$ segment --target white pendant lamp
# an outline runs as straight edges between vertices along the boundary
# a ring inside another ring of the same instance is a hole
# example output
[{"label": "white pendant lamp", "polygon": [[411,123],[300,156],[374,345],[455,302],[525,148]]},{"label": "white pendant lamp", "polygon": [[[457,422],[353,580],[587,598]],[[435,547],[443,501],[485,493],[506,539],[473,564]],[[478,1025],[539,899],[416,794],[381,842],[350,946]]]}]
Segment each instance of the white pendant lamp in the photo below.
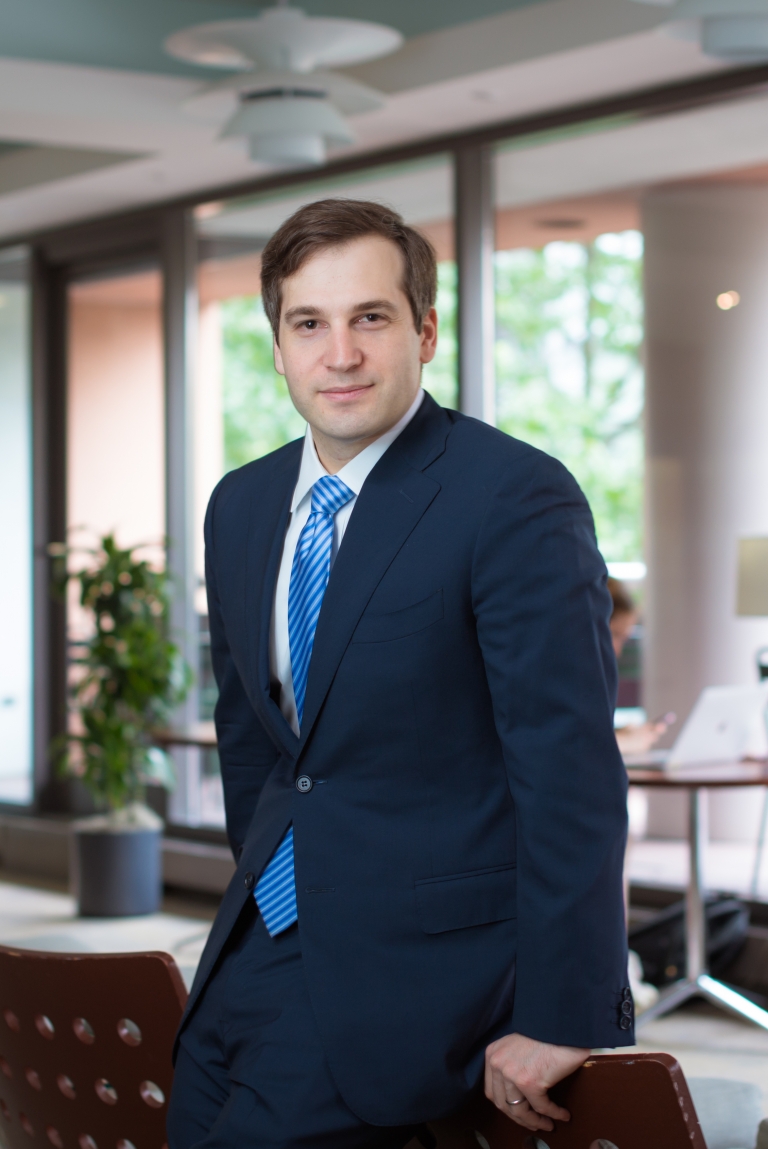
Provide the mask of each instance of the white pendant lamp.
[{"label": "white pendant lamp", "polygon": [[676,38],[698,40],[705,55],[737,63],[747,63],[768,59],[768,0],[634,0],[638,2],[662,5],[669,8],[669,18],[663,29]]},{"label": "white pendant lamp", "polygon": [[325,91],[310,89],[306,85],[302,88],[290,87],[245,92],[241,94],[239,106],[222,131],[222,137],[248,137],[251,159],[277,164],[323,163],[326,143],[352,143],[353,137],[342,115],[327,98]]},{"label": "white pendant lamp", "polygon": [[258,18],[204,24],[175,33],[165,43],[166,50],[175,57],[210,67],[239,70],[186,101],[190,111],[219,121],[228,116],[220,137],[246,137],[253,160],[282,165],[320,164],[325,160],[328,145],[350,143],[355,139],[344,115],[370,110],[382,105],[383,95],[364,85],[322,69],[352,64],[384,55],[401,46],[402,36],[394,29],[365,21],[308,17],[300,9],[283,4],[263,10]]}]

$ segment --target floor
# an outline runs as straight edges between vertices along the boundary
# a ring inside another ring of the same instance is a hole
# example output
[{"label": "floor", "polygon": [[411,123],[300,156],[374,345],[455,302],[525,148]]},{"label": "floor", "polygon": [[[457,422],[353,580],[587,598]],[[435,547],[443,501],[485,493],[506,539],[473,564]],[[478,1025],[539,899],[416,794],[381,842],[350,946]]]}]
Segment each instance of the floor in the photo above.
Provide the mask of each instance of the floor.
[{"label": "floor", "polygon": [[731,1017],[703,1002],[694,1002],[670,1015],[650,1023],[640,1031],[637,1050],[641,1052],[667,1052],[676,1057],[687,1077],[719,1077],[751,1082],[759,1086],[763,1094],[763,1113],[768,1117],[768,1033],[746,1022]]},{"label": "floor", "polygon": [[177,898],[165,902],[163,912],[144,917],[115,919],[81,919],[77,917],[74,899],[67,894],[53,889],[36,888],[30,884],[0,880],[0,944],[59,952],[127,952],[149,950],[161,950],[172,954],[189,989],[210,928],[213,912],[208,912],[204,902],[191,913],[185,899]]},{"label": "floor", "polygon": [[[688,847],[686,841],[668,840],[643,840],[632,844],[629,860],[629,873],[631,881],[640,885],[662,885],[683,888],[688,881]],[[755,855],[755,844],[727,841],[714,841],[707,844],[704,854],[705,885],[710,889],[733,892],[742,895],[751,895]],[[760,900],[768,901],[768,847],[760,871],[757,893]]]},{"label": "floor", "polygon": [[[768,1116],[768,1034],[747,1022],[729,1016],[703,1002],[695,1002],[673,1014],[649,1024],[640,1033],[639,1051],[661,1050],[674,1054],[688,1077],[724,1077],[753,1082],[763,1090],[764,1113]],[[629,859],[629,879],[638,885],[649,887],[658,885],[683,889],[688,881],[688,847],[686,841],[664,840],[644,840],[633,844]],[[705,885],[712,889],[750,896],[755,858],[755,846],[748,843],[715,841],[707,844],[704,859]],[[764,860],[758,888],[760,900],[768,901],[768,859]]]}]

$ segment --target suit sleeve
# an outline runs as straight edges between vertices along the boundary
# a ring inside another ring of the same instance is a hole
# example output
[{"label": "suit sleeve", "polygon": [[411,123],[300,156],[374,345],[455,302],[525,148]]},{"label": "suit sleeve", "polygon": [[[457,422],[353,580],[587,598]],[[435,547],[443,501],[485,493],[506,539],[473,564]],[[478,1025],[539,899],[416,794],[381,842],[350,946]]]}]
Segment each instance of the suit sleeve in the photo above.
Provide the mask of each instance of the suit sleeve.
[{"label": "suit sleeve", "polygon": [[264,784],[280,755],[257,715],[248,697],[231,649],[218,588],[215,517],[221,484],[212,495],[206,516],[205,529],[206,557],[205,564],[212,662],[219,693],[214,714],[224,793],[227,833],[234,857],[238,860],[248,828]]},{"label": "suit sleeve", "polygon": [[591,1048],[631,1044],[634,1039],[621,1010],[627,984],[627,951],[622,882],[626,829],[626,775],[612,728],[618,675],[608,625],[611,607],[604,564],[597,547],[590,510],[577,484],[559,462],[540,455],[526,483],[517,473],[507,475],[489,502],[478,537],[473,565],[473,601],[479,637],[517,817],[518,929],[514,1031],[545,1042]]}]

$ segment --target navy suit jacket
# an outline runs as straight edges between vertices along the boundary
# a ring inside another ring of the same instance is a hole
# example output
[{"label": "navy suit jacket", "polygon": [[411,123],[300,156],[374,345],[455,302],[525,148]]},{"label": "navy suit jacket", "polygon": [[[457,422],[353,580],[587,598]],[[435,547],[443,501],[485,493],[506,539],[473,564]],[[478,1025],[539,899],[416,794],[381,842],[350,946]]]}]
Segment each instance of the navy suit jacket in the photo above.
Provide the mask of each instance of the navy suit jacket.
[{"label": "navy suit jacket", "polygon": [[[627,780],[612,730],[617,674],[608,625],[610,601],[588,504],[568,471],[547,455],[473,419],[442,409],[427,395],[418,413],[370,473],[354,508],[323,600],[310,666],[301,738],[294,736],[270,692],[269,629],[277,572],[303,445],[299,440],[226,476],[212,495],[206,523],[207,571],[213,663],[220,691],[216,717],[229,835],[238,868],[217,916],[189,998],[188,1019],[257,878],[291,822],[294,826],[298,921],[310,996],[334,1078],[349,1108],[372,1125],[404,1124],[432,1119],[457,1107],[479,1080],[486,1043],[513,1030],[546,1042],[586,1047],[631,1044],[626,1017],[627,958],[622,889]],[[296,789],[298,776],[312,778],[310,791]]]}]

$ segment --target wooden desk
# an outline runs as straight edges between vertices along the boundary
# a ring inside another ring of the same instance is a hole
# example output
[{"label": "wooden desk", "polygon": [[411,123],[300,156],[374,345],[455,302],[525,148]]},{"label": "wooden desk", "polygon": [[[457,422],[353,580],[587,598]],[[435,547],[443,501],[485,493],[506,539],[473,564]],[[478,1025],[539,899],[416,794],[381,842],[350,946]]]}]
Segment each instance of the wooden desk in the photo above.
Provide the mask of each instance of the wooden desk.
[{"label": "wooden desk", "polygon": [[690,868],[686,897],[686,976],[662,993],[657,1003],[639,1016],[636,1025],[637,1030],[652,1020],[673,1010],[691,998],[700,996],[725,1010],[768,1030],[768,1013],[739,993],[709,975],[706,957],[706,927],[702,862],[705,833],[702,796],[706,790],[714,788],[768,785],[768,760],[723,763],[709,766],[679,768],[668,772],[631,767],[627,771],[630,784],[661,789],[686,789],[689,797],[689,830],[688,837]]},{"label": "wooden desk", "polygon": [[160,729],[152,731],[152,738],[157,745],[164,747],[176,746],[197,747],[204,749],[217,749],[215,726],[212,722],[200,722],[181,729]]}]

